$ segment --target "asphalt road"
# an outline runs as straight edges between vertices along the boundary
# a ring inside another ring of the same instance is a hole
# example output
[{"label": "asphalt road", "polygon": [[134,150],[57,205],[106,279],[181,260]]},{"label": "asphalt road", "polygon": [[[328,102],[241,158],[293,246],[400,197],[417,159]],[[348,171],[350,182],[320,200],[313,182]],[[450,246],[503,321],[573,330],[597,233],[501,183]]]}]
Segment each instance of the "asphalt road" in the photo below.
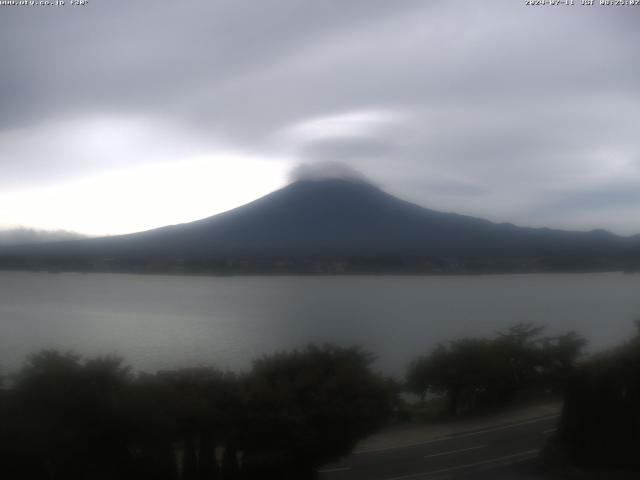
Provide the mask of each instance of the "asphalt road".
[{"label": "asphalt road", "polygon": [[538,454],[548,437],[555,429],[559,415],[548,415],[515,423],[495,426],[476,431],[462,433],[429,441],[408,447],[390,448],[364,452],[351,455],[342,462],[325,467],[319,470],[321,480],[429,480],[450,478],[459,479],[537,479],[533,465]]}]

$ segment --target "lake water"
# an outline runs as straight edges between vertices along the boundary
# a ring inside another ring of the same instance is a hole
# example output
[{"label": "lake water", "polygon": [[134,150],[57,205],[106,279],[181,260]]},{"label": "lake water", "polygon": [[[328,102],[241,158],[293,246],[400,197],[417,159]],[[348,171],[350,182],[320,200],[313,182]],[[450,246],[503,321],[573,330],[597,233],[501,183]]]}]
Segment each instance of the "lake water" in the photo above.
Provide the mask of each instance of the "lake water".
[{"label": "lake water", "polygon": [[636,331],[632,320],[640,318],[640,275],[609,274],[558,274],[471,276],[222,277],[158,276],[114,274],[59,274],[0,272],[0,369],[13,371],[28,354],[45,347],[74,350],[85,355],[116,353],[124,357],[133,366],[147,371],[205,363],[232,369],[247,369],[252,358],[277,350],[295,348],[311,342],[362,346],[379,356],[375,366],[387,373],[401,375],[410,359],[429,350],[435,343],[468,335],[490,335],[517,322],[532,321],[547,325],[550,335],[575,330],[587,337],[593,350],[616,344]]}]

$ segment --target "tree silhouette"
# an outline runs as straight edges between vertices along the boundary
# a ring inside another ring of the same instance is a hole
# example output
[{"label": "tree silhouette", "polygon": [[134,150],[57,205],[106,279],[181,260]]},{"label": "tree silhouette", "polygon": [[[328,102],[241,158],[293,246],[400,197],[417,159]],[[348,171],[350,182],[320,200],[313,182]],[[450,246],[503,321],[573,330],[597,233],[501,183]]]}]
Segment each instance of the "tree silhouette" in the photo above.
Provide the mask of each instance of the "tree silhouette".
[{"label": "tree silhouette", "polygon": [[15,384],[10,393],[9,411],[14,454],[9,468],[22,478],[84,478],[91,471],[98,475],[115,474],[127,464],[127,455],[126,447],[128,426],[124,407],[126,403],[125,398],[130,379],[128,370],[117,358],[101,358],[83,364],[77,355],[48,350],[29,357],[24,366],[15,378]]},{"label": "tree silhouette", "polygon": [[247,445],[256,449],[247,454],[246,462],[248,467],[267,463],[284,478],[315,478],[317,466],[349,453],[359,438],[372,432],[386,421],[391,411],[393,393],[385,379],[371,372],[369,365],[373,357],[355,348],[322,347],[310,346],[303,350],[263,357],[255,362],[249,381],[249,394],[250,436],[247,440]]},{"label": "tree silhouette", "polygon": [[544,327],[528,323],[516,325],[503,332],[499,332],[494,339],[468,338],[451,341],[447,345],[439,344],[430,354],[418,358],[409,365],[406,376],[406,388],[424,399],[427,393],[447,395],[449,403],[449,413],[455,415],[472,410],[500,405],[513,399],[518,393],[530,388],[562,388],[586,341],[574,332],[556,337],[541,337]]},{"label": "tree silhouette", "polygon": [[314,478],[317,465],[348,453],[357,440],[385,422],[390,411],[393,393],[386,380],[370,370],[371,357],[357,349],[311,346],[304,350],[267,356],[256,361],[251,373],[238,375],[202,367],[133,375],[119,358],[104,357],[85,360],[75,354],[46,350],[29,357],[8,388],[0,388],[0,461],[3,477],[25,479],[103,480],[110,479],[192,480],[272,478],[291,479]]},{"label": "tree silhouette", "polygon": [[629,467],[640,468],[640,407],[640,324],[638,333],[631,339],[620,346],[595,356],[581,365],[572,373],[567,389],[557,439],[573,461],[586,466],[613,467]]}]

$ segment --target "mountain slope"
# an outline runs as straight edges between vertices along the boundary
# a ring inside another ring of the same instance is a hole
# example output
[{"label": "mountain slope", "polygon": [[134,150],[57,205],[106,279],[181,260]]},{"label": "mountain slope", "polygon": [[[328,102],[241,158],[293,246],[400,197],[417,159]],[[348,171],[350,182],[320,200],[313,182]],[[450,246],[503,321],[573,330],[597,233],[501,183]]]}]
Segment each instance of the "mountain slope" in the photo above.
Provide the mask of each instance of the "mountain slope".
[{"label": "mountain slope", "polygon": [[363,181],[331,179],[312,181],[299,181],[239,208],[199,221],[128,235],[16,248],[3,255],[25,255],[30,257],[57,256],[85,258],[139,258],[161,260],[181,259],[198,260],[217,258],[284,258],[366,256],[372,257],[445,256],[485,255],[496,256],[585,255],[615,255],[639,242],[603,231],[575,232],[517,227],[510,224],[497,224],[471,217],[434,211],[403,201]]},{"label": "mountain slope", "polygon": [[0,230],[0,245],[12,245],[23,244],[42,243],[87,238],[84,235],[73,232],[61,230],[40,230],[22,227],[12,229]]}]

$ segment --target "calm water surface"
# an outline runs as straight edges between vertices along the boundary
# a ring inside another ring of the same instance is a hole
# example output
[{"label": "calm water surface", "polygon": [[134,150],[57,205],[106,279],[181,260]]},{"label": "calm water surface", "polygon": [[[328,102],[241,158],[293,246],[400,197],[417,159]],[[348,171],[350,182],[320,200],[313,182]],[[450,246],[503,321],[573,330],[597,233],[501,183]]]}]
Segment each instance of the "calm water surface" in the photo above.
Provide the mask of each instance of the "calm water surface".
[{"label": "calm water surface", "polygon": [[378,355],[376,366],[387,373],[401,374],[407,363],[439,342],[467,335],[490,335],[517,322],[532,321],[548,325],[548,333],[560,333],[573,329],[588,337],[594,350],[615,344],[634,332],[633,320],[640,318],[640,275],[611,274],[581,274],[419,277],[387,276],[337,277],[204,277],[107,274],[55,274],[0,272],[0,370],[14,370],[26,355],[45,347],[72,349],[87,355],[113,353],[121,355],[136,368],[151,370],[199,364],[212,364],[223,368],[242,369],[248,367],[252,358],[268,352],[302,346],[310,342],[362,346]]}]

